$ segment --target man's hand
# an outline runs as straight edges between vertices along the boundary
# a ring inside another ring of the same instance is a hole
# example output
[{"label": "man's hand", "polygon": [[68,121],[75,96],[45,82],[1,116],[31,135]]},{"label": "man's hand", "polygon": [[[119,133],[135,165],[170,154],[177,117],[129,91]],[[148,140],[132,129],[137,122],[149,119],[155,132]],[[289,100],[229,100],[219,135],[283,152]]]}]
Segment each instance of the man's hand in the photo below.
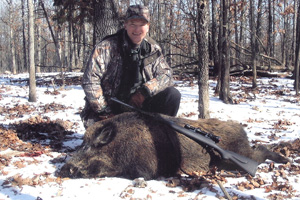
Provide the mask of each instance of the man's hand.
[{"label": "man's hand", "polygon": [[129,104],[136,107],[137,108],[141,108],[144,101],[145,101],[145,96],[141,93],[142,92],[138,90],[133,94],[132,95],[129,101]]}]

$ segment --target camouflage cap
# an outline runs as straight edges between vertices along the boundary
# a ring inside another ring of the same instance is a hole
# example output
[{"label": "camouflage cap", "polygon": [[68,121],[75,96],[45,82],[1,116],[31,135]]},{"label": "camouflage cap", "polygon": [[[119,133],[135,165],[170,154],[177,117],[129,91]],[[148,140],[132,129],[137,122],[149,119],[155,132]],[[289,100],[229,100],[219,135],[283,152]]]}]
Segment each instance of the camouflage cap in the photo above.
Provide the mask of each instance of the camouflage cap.
[{"label": "camouflage cap", "polygon": [[148,7],[140,5],[133,5],[131,6],[127,9],[126,16],[125,20],[134,19],[138,19],[138,18],[146,20],[148,22],[150,22],[150,16]]}]

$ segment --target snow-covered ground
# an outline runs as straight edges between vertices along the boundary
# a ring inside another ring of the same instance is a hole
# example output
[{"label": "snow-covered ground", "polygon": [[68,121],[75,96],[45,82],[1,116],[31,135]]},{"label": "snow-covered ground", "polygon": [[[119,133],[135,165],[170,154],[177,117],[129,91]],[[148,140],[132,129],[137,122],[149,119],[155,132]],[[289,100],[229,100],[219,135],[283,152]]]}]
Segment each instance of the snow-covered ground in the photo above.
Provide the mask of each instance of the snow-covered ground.
[{"label": "snow-covered ground", "polygon": [[[111,177],[88,179],[62,179],[55,176],[55,172],[62,166],[68,153],[72,151],[81,144],[84,130],[79,114],[84,104],[84,93],[78,81],[74,84],[67,85],[63,91],[55,84],[59,81],[52,79],[56,73],[37,74],[38,80],[47,81],[48,85],[42,84],[37,86],[37,102],[28,102],[29,90],[27,82],[28,74],[10,75],[0,75],[0,137],[5,134],[9,141],[14,141],[16,145],[23,145],[22,138],[12,137],[8,132],[13,125],[26,129],[25,123],[30,124],[32,120],[46,122],[42,120],[54,121],[60,120],[70,134],[65,137],[57,151],[52,150],[45,145],[51,145],[51,137],[40,142],[43,146],[29,146],[38,150],[28,153],[25,147],[21,150],[12,150],[11,145],[0,140],[0,192],[0,200],[13,199],[27,200],[68,199],[163,199],[220,199],[225,198],[223,192],[217,184],[211,183],[191,191],[187,191],[182,187],[170,184],[173,180],[172,178],[147,181],[147,186],[143,188],[135,187],[133,180]],[[275,144],[284,141],[291,142],[299,138],[300,134],[300,97],[295,96],[293,88],[293,80],[286,78],[258,78],[258,89],[251,90],[251,80],[246,77],[233,77],[231,83],[231,92],[234,100],[237,104],[225,104],[214,95],[215,80],[210,80],[210,117],[225,120],[234,120],[244,125],[250,143]],[[268,162],[260,165],[255,178],[243,177],[227,177],[223,179],[223,185],[233,199],[300,199],[300,158],[298,150],[284,149],[284,152],[291,152],[288,156],[293,162],[285,165]],[[176,81],[176,87],[182,94],[182,98],[178,116],[197,120],[198,112],[198,88],[196,82],[184,81]],[[73,77],[73,83],[81,73],[68,73],[68,77]],[[38,142],[31,138],[27,143]],[[59,142],[59,137],[53,139]],[[50,81],[54,80],[54,85]]]}]

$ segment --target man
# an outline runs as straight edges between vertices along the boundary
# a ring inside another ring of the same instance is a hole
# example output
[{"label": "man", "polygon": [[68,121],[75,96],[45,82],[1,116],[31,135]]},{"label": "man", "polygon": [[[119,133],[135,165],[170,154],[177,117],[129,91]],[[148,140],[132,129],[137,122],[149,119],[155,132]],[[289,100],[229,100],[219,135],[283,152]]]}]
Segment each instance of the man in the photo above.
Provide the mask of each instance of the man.
[{"label": "man", "polygon": [[167,64],[162,54],[161,49],[156,42],[146,35],[149,30],[150,18],[149,11],[147,7],[139,5],[134,5],[129,7],[126,13],[124,28],[120,30],[115,34],[106,37],[96,46],[91,55],[84,73],[82,82],[82,86],[86,95],[86,103],[81,115],[85,128],[89,127],[97,121],[105,119],[113,115],[125,112],[125,108],[110,101],[110,97],[115,97],[131,105],[146,111],[152,112],[156,112],[176,117],[179,107],[181,96],[178,90],[173,87],[172,69]]}]

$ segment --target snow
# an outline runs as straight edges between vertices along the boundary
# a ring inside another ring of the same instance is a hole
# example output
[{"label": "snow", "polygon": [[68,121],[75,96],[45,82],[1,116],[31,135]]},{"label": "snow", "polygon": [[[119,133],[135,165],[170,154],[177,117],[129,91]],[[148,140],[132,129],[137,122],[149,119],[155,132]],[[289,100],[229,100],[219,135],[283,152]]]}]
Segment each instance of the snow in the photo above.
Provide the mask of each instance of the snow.
[{"label": "snow", "polygon": [[[51,152],[35,157],[26,157],[12,156],[11,163],[20,161],[27,166],[19,168],[14,165],[5,166],[0,174],[0,200],[11,199],[15,200],[82,199],[178,199],[182,200],[195,199],[219,199],[225,197],[217,183],[191,192],[184,191],[182,187],[167,187],[168,179],[164,178],[147,181],[147,186],[143,188],[134,187],[133,180],[111,177],[88,179],[60,179],[55,176],[55,171],[64,163],[52,163],[53,158],[70,158],[65,152]],[[283,141],[291,141],[299,138],[300,134],[299,116],[300,102],[293,89],[293,80],[286,78],[258,78],[258,85],[261,90],[252,90],[242,91],[240,87],[251,88],[251,81],[243,82],[236,77],[230,84],[234,98],[243,99],[239,104],[225,104],[214,95],[215,80],[210,80],[210,117],[225,120],[233,120],[243,124],[248,135],[250,143],[257,140],[267,144],[276,143]],[[37,87],[37,102],[28,102],[29,90],[26,82],[15,83],[10,81],[28,78],[28,74],[21,74],[17,75],[0,75],[0,106],[12,107],[24,104],[38,108],[35,114],[49,117],[53,120],[60,119],[78,123],[70,129],[75,133],[70,140],[63,142],[64,146],[73,149],[80,145],[85,131],[80,119],[79,113],[84,105],[84,93],[80,85],[65,86],[65,90],[59,90],[60,94],[56,95],[45,94],[45,91],[53,91],[53,85]],[[176,81],[176,88],[182,93],[182,98],[178,116],[197,120],[198,112],[198,88],[196,82],[182,81]],[[288,194],[284,191],[275,191],[265,192],[265,188],[246,189],[242,191],[238,189],[236,185],[248,180],[244,177],[238,178],[226,178],[227,182],[223,185],[231,196],[239,195],[240,199],[268,199],[270,194]],[[56,180],[45,184],[32,186],[28,185],[16,186],[5,184],[7,180],[19,174],[24,178],[38,176],[41,180],[46,173]],[[291,199],[300,199],[300,174],[293,174],[285,177],[276,177],[277,184],[290,184],[294,189]],[[41,107],[54,102],[66,106],[67,110],[42,113]],[[264,186],[273,184],[274,172],[258,172],[256,176],[265,181]],[[4,115],[0,113],[0,123],[7,126],[18,121],[28,119],[29,115],[14,119],[6,119]],[[18,152],[8,149],[1,152],[0,155],[18,155]],[[289,122],[283,129],[275,129],[274,126],[281,121]],[[50,78],[59,73],[41,73],[36,76]],[[269,167],[270,161],[262,164],[258,168]],[[68,73],[69,76],[80,76],[80,73]],[[269,139],[274,134],[278,139]],[[292,164],[299,166],[298,162]],[[294,159],[299,159],[299,154]],[[279,163],[274,165],[278,167]]]}]

